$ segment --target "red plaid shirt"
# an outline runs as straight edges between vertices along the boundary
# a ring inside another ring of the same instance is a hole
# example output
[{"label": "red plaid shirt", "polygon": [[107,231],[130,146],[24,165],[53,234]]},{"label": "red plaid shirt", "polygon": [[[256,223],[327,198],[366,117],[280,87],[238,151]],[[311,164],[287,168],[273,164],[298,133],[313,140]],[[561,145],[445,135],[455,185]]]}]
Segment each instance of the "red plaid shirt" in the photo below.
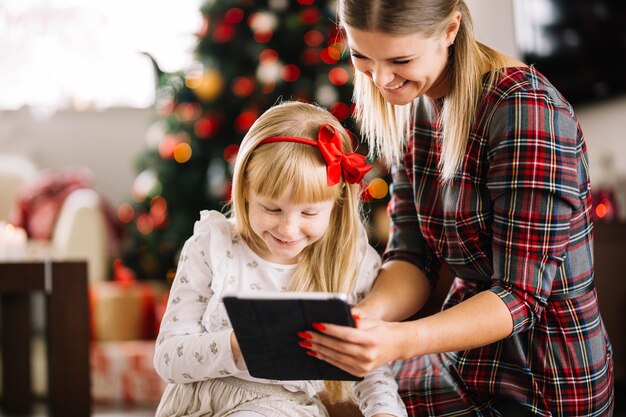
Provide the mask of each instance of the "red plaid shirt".
[{"label": "red plaid shirt", "polygon": [[[440,184],[439,173],[441,127],[436,122],[441,103],[422,98],[418,102],[413,135],[410,139],[403,166],[394,170],[393,193],[389,208],[393,229],[384,259],[401,259],[412,263],[424,271],[435,286],[440,263],[445,262],[456,276],[443,308],[448,308],[487,288],[499,296],[509,309],[514,323],[513,333],[504,340],[478,349],[415,358],[401,364],[397,375],[409,414],[438,416],[467,415],[483,416],[500,415],[508,404],[514,404],[537,416],[608,416],[612,410],[613,386],[611,347],[600,316],[595,290],[569,301],[548,301],[549,295],[574,291],[583,288],[593,280],[591,203],[587,154],[583,136],[572,108],[545,78],[532,68],[510,68],[495,86],[485,90],[460,171],[450,184]],[[474,280],[485,280],[488,284],[477,284]]]}]

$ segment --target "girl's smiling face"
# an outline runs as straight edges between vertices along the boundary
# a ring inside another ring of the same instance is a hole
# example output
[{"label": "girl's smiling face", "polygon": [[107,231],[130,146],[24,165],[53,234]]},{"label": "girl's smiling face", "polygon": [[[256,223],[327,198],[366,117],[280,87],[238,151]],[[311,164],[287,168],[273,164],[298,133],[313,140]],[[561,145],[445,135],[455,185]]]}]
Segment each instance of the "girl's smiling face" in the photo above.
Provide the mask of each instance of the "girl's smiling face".
[{"label": "girl's smiling face", "polygon": [[416,33],[405,35],[392,35],[385,33],[359,30],[345,26],[345,31],[347,42],[355,68],[370,78],[378,88],[384,97],[389,103],[397,105],[404,105],[409,103],[417,97],[424,95],[434,98],[439,98],[444,96],[448,88],[448,81],[446,69],[448,61],[448,46],[454,39],[457,30],[450,31],[442,36],[426,37],[420,33]]},{"label": "girl's smiling face", "polygon": [[248,213],[250,225],[253,231],[265,244],[268,249],[262,249],[258,255],[271,262],[283,264],[292,264],[297,262],[299,254],[308,246],[322,238],[328,229],[330,218],[335,201],[326,201],[314,203],[296,204],[291,203],[291,189],[289,187],[281,197],[275,200],[261,196],[250,190],[248,201]]}]

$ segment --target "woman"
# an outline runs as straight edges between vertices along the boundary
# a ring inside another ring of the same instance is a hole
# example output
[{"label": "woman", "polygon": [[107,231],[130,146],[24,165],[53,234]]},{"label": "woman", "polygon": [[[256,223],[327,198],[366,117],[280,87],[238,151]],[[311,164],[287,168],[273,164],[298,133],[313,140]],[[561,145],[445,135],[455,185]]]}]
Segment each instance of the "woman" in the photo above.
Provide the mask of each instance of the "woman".
[{"label": "woman", "polygon": [[[611,347],[600,316],[593,276],[591,205],[586,145],[572,107],[539,71],[474,40],[470,11],[462,0],[339,0],[339,17],[356,70],[354,97],[363,132],[374,150],[393,164],[393,193],[389,208],[392,226],[384,264],[373,290],[355,310],[361,318],[356,329],[323,324],[309,341],[311,354],[358,376],[388,361],[402,359],[396,366],[400,392],[410,415],[451,416],[598,416],[611,415],[613,407],[613,367]],[[456,275],[441,312],[422,319],[401,322],[421,308],[434,286],[442,263]]]}]

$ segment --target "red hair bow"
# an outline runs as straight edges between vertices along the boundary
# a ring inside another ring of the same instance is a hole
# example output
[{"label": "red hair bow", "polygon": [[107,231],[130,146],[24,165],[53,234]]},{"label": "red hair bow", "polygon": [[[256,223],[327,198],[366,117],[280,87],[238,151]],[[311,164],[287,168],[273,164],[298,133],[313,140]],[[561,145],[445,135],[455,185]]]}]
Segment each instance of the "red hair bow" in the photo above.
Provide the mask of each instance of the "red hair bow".
[{"label": "red hair bow", "polygon": [[326,162],[327,166],[327,177],[329,187],[340,182],[342,171],[345,181],[351,184],[356,184],[361,182],[364,176],[372,167],[366,164],[366,160],[364,156],[356,153],[344,153],[341,144],[341,137],[333,126],[329,124],[323,124],[318,131],[318,146],[322,155]]},{"label": "red hair bow", "polygon": [[361,182],[364,176],[372,167],[366,164],[366,158],[360,154],[354,153],[344,153],[341,144],[341,137],[333,126],[329,124],[324,124],[319,128],[317,141],[306,138],[286,136],[280,136],[263,139],[259,144],[278,142],[296,142],[318,147],[327,165],[327,180],[329,187],[339,183],[341,178],[342,172],[346,182],[352,184],[356,184]]}]

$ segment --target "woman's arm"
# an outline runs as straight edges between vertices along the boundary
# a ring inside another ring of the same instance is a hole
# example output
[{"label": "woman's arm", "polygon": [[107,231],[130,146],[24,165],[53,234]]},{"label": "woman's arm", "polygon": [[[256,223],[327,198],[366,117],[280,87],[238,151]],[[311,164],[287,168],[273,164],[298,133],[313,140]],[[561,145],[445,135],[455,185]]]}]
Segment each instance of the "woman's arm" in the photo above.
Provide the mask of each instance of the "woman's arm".
[{"label": "woman's arm", "polygon": [[319,333],[312,333],[313,337],[309,342],[313,345],[310,349],[315,356],[351,373],[360,376],[392,360],[403,359],[430,353],[465,350],[489,344],[508,336],[511,332],[513,327],[512,317],[506,305],[499,296],[490,291],[484,291],[449,309],[428,317],[413,321],[398,323],[363,317],[358,321],[358,329],[324,323]]},{"label": "woman's arm", "polygon": [[370,292],[357,306],[355,313],[372,318],[377,318],[388,321],[397,321],[406,319],[417,312],[426,302],[430,293],[430,285],[426,276],[420,269],[408,262],[397,260],[393,260],[383,265]]}]

